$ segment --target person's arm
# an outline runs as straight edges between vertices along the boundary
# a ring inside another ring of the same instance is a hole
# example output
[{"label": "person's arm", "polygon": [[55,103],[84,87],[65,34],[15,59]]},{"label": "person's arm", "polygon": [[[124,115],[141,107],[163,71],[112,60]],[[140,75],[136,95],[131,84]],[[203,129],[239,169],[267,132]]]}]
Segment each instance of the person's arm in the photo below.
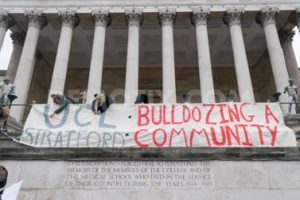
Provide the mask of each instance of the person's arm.
[{"label": "person's arm", "polygon": [[1,85],[0,88],[0,96],[2,97],[4,94],[3,89],[4,91],[4,85]]},{"label": "person's arm", "polygon": [[13,94],[15,94],[15,85],[11,85],[11,89],[10,93]]},{"label": "person's arm", "polygon": [[60,113],[68,106],[69,102],[65,97],[63,97],[63,101],[59,108],[54,111],[55,114],[59,114]]},{"label": "person's arm", "polygon": [[284,95],[287,91],[287,87],[285,87],[284,90]]},{"label": "person's arm", "polygon": [[92,105],[92,110],[96,115],[97,110],[96,105],[96,100],[93,100]]}]

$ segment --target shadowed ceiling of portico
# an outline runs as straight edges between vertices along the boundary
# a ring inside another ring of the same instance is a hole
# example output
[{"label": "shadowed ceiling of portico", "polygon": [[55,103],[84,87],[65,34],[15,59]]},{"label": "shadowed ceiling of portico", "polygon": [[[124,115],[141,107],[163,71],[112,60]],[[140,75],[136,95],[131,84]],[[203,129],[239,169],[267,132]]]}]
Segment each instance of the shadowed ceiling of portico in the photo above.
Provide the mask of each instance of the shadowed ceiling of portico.
[{"label": "shadowed ceiling of portico", "polygon": [[[195,28],[191,23],[191,13],[178,13],[176,22],[174,26],[174,37],[175,59],[176,67],[196,67],[198,63]],[[162,50],[161,27],[158,22],[157,17],[157,13],[146,13],[144,16],[144,22],[141,27],[140,36],[140,67],[161,67],[162,63]],[[209,21],[208,28],[211,57],[213,67],[234,66],[233,54],[232,49],[229,29],[223,22],[224,13],[212,13]],[[126,63],[128,27],[127,27],[124,14],[112,14],[112,24],[107,28],[105,46],[104,67],[125,67]],[[80,23],[74,30],[69,63],[69,67],[78,68],[89,68],[94,34],[94,25],[90,14],[80,14]],[[249,65],[254,66],[262,54],[266,49],[266,44],[263,29],[255,21],[256,12],[247,12],[243,18],[243,32]],[[59,19],[56,15],[47,15],[49,23],[41,32],[38,44],[38,49],[52,65],[54,65],[59,38],[61,26]],[[281,12],[278,18],[278,28],[285,26],[290,12]],[[14,15],[18,23],[19,28],[26,30],[26,20],[23,15]]]}]

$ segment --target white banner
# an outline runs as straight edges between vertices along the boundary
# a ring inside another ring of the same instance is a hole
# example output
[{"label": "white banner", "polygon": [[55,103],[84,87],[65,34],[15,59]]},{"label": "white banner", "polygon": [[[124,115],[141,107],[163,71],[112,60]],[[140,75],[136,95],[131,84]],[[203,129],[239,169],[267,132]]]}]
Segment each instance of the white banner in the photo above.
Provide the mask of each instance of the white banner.
[{"label": "white banner", "polygon": [[21,186],[23,182],[24,181],[19,181],[19,182],[12,185],[4,190],[3,197],[2,199],[5,200],[17,200],[17,197],[20,190]]},{"label": "white banner", "polygon": [[106,112],[99,115],[94,114],[91,110],[89,105],[71,105],[63,112],[51,118],[49,116],[58,107],[45,105],[34,105],[25,124],[24,130],[21,138],[21,142],[36,147],[86,147],[117,148],[132,147],[141,148],[154,147],[156,148],[175,147],[286,147],[297,146],[294,132],[284,124],[282,113],[279,105],[272,103],[258,103],[254,104],[242,103],[219,103],[217,104],[140,104],[136,105],[116,104],[112,104]]}]

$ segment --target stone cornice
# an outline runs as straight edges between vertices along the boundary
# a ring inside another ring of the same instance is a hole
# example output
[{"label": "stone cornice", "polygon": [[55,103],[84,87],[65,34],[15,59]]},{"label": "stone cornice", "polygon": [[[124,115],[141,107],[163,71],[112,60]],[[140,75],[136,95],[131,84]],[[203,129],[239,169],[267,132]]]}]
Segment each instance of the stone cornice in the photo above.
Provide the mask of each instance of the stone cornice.
[{"label": "stone cornice", "polygon": [[207,25],[207,22],[210,14],[210,10],[209,8],[199,7],[194,9],[193,8],[192,17],[192,22],[195,26],[200,25]]},{"label": "stone cornice", "polygon": [[6,0],[1,2],[1,7],[10,9],[13,12],[21,12],[22,8],[31,7],[40,7],[46,9],[44,13],[56,13],[55,9],[62,7],[74,8],[78,9],[78,13],[84,13],[82,12],[90,13],[91,9],[95,7],[104,8],[108,8],[111,13],[118,13],[123,12],[128,7],[139,7],[143,8],[143,13],[150,12],[157,12],[160,8],[164,7],[173,6],[177,9],[177,12],[191,12],[193,7],[204,5],[211,5],[211,12],[225,12],[228,5],[239,7],[244,7],[246,11],[260,11],[262,7],[266,5],[272,6],[279,6],[281,10],[287,10],[292,11],[296,9],[294,8],[300,7],[300,3],[299,0],[242,0],[228,0],[224,1],[218,0],[211,1],[205,0],[183,0],[185,1],[179,0],[141,1],[129,1],[111,0],[107,1],[99,0],[88,0],[78,1],[66,0],[62,1],[54,0],[47,0],[47,4],[44,0],[34,0],[30,1],[18,0]]},{"label": "stone cornice", "polygon": [[42,27],[47,25],[48,21],[46,17],[42,14],[42,10],[40,9],[26,9],[25,12],[25,16],[27,16],[29,22],[28,26],[34,26],[32,27],[42,28]]},{"label": "stone cornice", "polygon": [[158,17],[160,24],[165,25],[173,25],[175,23],[176,19],[176,10],[174,9],[170,9],[166,8],[168,9],[163,9],[159,11],[159,19]]},{"label": "stone cornice", "polygon": [[129,9],[125,11],[126,21],[129,27],[130,26],[137,26],[142,25],[143,20],[143,16],[142,11],[141,9]]},{"label": "stone cornice", "polygon": [[273,24],[276,25],[276,18],[278,11],[279,13],[279,8],[277,7],[264,7],[258,15],[257,18],[257,23],[261,24],[263,27],[269,24]]},{"label": "stone cornice", "polygon": [[273,160],[288,161],[300,161],[300,151],[299,147],[279,148],[263,148],[259,147],[255,148],[180,148],[164,148],[160,149],[150,148],[145,149],[133,148],[54,148],[40,148],[28,147],[21,145],[13,147],[0,147],[0,160],[63,160],[100,161],[113,160],[124,161],[128,160],[133,161],[137,160],[142,161],[190,161],[217,160],[240,161],[244,160],[259,161]]},{"label": "stone cornice", "polygon": [[101,26],[106,27],[110,25],[111,23],[111,16],[109,12],[108,11],[108,10],[97,9],[93,9],[91,13],[93,17],[94,23],[95,21],[95,26]]},{"label": "stone cornice", "polygon": [[224,17],[224,23],[230,26],[235,25],[241,25],[241,15],[245,13],[244,9],[240,8],[231,8],[233,9],[228,9]]},{"label": "stone cornice", "polygon": [[75,10],[69,9],[62,9],[58,11],[58,14],[61,20],[63,26],[70,26],[74,27],[78,25],[79,23],[79,17],[77,15]]}]

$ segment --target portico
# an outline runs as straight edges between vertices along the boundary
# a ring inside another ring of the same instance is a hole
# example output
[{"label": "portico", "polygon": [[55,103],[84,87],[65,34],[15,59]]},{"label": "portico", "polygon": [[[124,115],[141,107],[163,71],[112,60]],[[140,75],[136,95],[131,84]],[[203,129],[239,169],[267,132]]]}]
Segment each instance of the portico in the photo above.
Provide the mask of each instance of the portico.
[{"label": "portico", "polygon": [[[22,50],[18,50],[16,45],[9,70],[17,69],[15,83],[19,97],[15,103],[20,104],[31,103],[32,99],[40,103],[50,102],[47,97],[52,93],[64,93],[78,102],[80,92],[87,91],[87,101],[91,102],[95,93],[102,91],[112,96],[117,103],[134,103],[136,96],[140,93],[148,93],[151,102],[158,103],[170,103],[183,102],[182,95],[188,93],[192,95],[192,102],[199,102],[208,103],[229,101],[228,94],[235,92],[234,100],[251,103],[267,101],[275,91],[282,92],[288,81],[291,71],[285,61],[286,51],[293,51],[289,48],[283,53],[279,39],[278,31],[292,28],[289,18],[297,13],[297,9],[280,10],[275,6],[259,7],[251,10],[247,7],[233,6],[220,10],[208,5],[194,7],[181,9],[166,6],[155,10],[144,9],[137,7],[129,7],[118,12],[101,7],[86,10],[61,8],[56,10],[44,8],[38,9],[25,9],[23,13],[3,12],[2,16],[8,16],[18,23],[11,28],[14,35],[26,32],[26,37]],[[14,107],[12,114],[18,120],[22,119],[24,112],[23,107]],[[48,83],[39,77],[42,71],[46,71],[43,75],[52,80]],[[36,89],[32,85],[38,85],[40,81],[44,88]],[[281,102],[287,102],[286,96],[282,95]],[[20,62],[15,61],[20,55]],[[285,105],[282,110],[286,112]],[[32,20],[36,20],[34,26]],[[8,75],[13,79],[13,75]]]}]

